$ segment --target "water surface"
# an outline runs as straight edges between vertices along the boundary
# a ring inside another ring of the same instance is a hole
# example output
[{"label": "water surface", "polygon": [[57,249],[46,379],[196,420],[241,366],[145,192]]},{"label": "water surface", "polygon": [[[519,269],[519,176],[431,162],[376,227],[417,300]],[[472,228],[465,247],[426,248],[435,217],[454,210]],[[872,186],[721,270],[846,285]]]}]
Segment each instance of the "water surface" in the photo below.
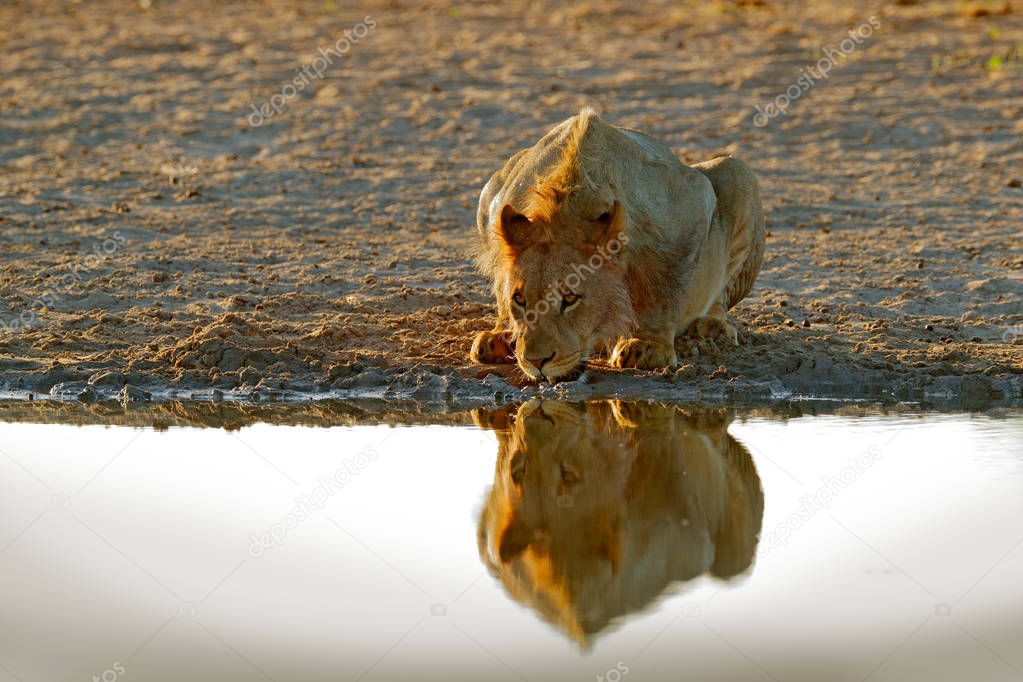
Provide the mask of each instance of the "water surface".
[{"label": "water surface", "polygon": [[1023,415],[915,414],[795,417],[631,403],[547,403],[473,413],[473,426],[294,426],[255,424],[232,429],[0,423],[0,680],[278,680],[665,680],[1019,680],[1023,675]]}]

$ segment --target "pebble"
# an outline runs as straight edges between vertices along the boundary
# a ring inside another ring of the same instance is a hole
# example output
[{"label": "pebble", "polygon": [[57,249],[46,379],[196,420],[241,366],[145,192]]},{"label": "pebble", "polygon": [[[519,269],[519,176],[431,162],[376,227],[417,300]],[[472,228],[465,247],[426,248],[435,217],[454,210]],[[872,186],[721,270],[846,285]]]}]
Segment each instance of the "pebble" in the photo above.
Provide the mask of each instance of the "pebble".
[{"label": "pebble", "polygon": [[129,384],[125,384],[117,396],[119,401],[123,404],[130,403],[147,402],[151,400],[151,393]]}]

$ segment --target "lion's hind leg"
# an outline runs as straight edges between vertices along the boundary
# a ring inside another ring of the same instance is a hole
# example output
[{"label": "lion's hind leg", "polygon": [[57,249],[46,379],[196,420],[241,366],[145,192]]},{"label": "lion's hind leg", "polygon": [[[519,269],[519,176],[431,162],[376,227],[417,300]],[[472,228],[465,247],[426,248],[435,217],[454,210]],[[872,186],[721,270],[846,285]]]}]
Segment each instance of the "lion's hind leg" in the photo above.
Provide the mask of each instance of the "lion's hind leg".
[{"label": "lion's hind leg", "polygon": [[677,367],[678,359],[673,342],[656,339],[622,338],[617,343],[612,351],[609,363],[612,367],[623,369],[635,368],[633,369],[652,370]]},{"label": "lion's hind leg", "polygon": [[747,295],[752,288],[762,264],[765,246],[766,224],[757,179],[751,168],[742,160],[732,157],[719,157],[693,166],[706,174],[713,186],[717,198],[722,227],[726,230],[728,240],[727,285],[724,302],[726,310],[734,306]]},{"label": "lion's hind leg", "polygon": [[738,341],[737,329],[727,319],[726,307],[723,300],[719,298],[704,315],[695,319],[689,326],[685,333],[686,338],[699,340],[704,339],[716,341],[723,341],[731,345],[737,345]]}]

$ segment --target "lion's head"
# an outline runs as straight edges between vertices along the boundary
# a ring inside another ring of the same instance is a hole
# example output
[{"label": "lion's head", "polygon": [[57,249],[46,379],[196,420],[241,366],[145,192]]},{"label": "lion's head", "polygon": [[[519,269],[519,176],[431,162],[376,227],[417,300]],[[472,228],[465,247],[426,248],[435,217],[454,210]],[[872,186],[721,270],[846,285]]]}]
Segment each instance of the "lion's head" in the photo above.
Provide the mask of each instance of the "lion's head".
[{"label": "lion's head", "polygon": [[583,215],[557,216],[554,220],[530,219],[506,205],[499,219],[499,233],[507,254],[505,265],[498,273],[496,289],[505,297],[510,313],[516,360],[521,369],[533,379],[562,377],[586,362],[594,348],[623,334],[633,314],[624,271],[618,257],[629,238],[620,230],[623,212],[619,204],[598,203]]}]

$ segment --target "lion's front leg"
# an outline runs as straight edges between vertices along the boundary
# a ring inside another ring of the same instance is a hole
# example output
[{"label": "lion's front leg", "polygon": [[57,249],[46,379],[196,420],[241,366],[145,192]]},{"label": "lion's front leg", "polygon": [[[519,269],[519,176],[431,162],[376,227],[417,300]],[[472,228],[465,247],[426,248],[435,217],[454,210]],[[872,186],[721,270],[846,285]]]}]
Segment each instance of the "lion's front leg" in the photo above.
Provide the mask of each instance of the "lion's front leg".
[{"label": "lion's front leg", "polygon": [[492,330],[479,332],[474,340],[470,352],[470,361],[478,364],[510,364],[515,362],[513,341],[511,333],[503,326],[499,326]]},{"label": "lion's front leg", "polygon": [[510,364],[515,363],[514,350],[515,343],[514,336],[510,331],[511,323],[511,314],[506,304],[502,304],[502,297],[500,293],[495,291],[497,295],[497,319],[492,330],[479,332],[474,339],[469,356],[471,362],[478,364]]},{"label": "lion's front leg", "polygon": [[619,340],[613,350],[610,359],[610,364],[617,368],[632,368],[650,370],[677,366],[678,360],[673,343],[662,339],[632,338],[625,338]]}]

